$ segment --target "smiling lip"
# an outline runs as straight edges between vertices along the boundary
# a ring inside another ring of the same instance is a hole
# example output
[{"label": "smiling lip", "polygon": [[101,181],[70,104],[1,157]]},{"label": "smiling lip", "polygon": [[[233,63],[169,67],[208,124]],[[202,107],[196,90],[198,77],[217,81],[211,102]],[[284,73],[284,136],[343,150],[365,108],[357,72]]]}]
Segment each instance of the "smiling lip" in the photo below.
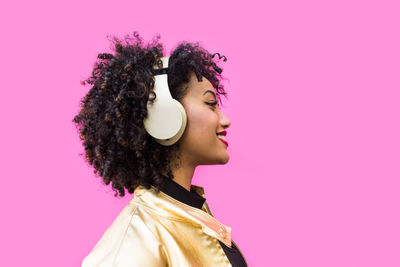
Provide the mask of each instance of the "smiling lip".
[{"label": "smiling lip", "polygon": [[225,129],[224,131],[222,131],[218,133],[217,134],[217,135],[221,135],[226,136],[227,132]]},{"label": "smiling lip", "polygon": [[222,139],[218,137],[218,135],[226,136],[227,135],[227,131],[225,130],[223,131],[222,131],[218,133],[217,134],[217,135],[218,139],[222,142],[228,147],[228,142],[227,141]]},{"label": "smiling lip", "polygon": [[228,142],[226,142],[226,141],[219,138],[218,139],[222,142],[228,147]]}]

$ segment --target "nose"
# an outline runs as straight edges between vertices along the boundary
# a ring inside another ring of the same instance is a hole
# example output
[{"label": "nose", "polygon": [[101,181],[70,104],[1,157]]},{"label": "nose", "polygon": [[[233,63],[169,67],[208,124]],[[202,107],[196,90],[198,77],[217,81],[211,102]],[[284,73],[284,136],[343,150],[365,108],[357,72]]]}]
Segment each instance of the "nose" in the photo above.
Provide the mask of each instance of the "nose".
[{"label": "nose", "polygon": [[220,111],[220,123],[224,129],[228,129],[226,128],[230,127],[231,123],[229,119],[225,114]]}]

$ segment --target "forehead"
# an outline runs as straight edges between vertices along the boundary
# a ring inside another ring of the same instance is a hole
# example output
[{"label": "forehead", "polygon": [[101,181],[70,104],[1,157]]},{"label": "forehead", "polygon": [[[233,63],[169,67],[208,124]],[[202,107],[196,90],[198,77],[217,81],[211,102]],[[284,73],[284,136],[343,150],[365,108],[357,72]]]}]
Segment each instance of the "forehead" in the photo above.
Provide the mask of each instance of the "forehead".
[{"label": "forehead", "polygon": [[203,75],[202,77],[202,81],[199,81],[194,73],[192,73],[189,84],[189,87],[188,94],[199,96],[206,95],[204,96],[208,95],[212,96],[214,94],[210,93],[205,93],[208,91],[214,92],[215,94],[217,93],[215,89],[208,79],[206,79]]}]

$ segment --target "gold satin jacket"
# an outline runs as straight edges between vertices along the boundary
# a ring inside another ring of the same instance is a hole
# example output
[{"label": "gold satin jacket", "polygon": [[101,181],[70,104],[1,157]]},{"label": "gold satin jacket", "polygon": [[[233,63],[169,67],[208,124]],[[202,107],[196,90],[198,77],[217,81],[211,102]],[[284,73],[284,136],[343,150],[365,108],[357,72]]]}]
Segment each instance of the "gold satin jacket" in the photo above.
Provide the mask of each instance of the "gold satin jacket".
[{"label": "gold satin jacket", "polygon": [[[133,198],[112,223],[92,250],[83,260],[82,267],[154,267],[160,266],[181,267],[199,266],[210,267],[214,266],[223,267],[232,267],[225,253],[218,240],[231,248],[231,227],[225,225],[214,218],[206,202],[202,206],[201,210],[181,202],[175,199],[161,191],[157,195],[154,187],[147,189],[141,185],[135,189]],[[204,188],[196,185],[191,185],[192,189],[205,198]]]}]

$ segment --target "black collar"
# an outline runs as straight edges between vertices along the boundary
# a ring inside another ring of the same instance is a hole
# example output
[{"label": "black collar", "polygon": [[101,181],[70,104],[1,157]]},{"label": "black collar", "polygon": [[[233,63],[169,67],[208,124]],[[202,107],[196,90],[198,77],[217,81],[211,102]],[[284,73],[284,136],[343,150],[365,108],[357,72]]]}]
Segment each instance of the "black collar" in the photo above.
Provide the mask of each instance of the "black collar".
[{"label": "black collar", "polygon": [[161,175],[164,179],[164,183],[160,190],[177,200],[193,207],[201,209],[206,199],[196,193],[194,189],[191,186],[191,190],[190,192],[182,186],[174,181],[165,176]]}]

